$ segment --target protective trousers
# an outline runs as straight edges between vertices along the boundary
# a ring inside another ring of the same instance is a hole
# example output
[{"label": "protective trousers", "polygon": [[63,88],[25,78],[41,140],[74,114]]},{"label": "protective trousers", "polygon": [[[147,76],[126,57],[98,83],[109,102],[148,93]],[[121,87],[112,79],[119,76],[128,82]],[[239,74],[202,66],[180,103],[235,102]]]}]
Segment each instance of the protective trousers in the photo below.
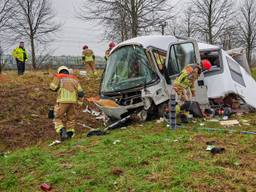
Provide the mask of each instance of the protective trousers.
[{"label": "protective trousers", "polygon": [[73,133],[75,132],[76,120],[76,104],[72,103],[57,103],[54,108],[54,110],[55,120],[54,118],[55,129],[57,133],[60,133],[60,130],[65,127],[67,132],[72,131]]},{"label": "protective trousers", "polygon": [[17,61],[17,65],[18,75],[23,75],[25,71],[25,62],[24,62],[17,60],[16,63]]}]

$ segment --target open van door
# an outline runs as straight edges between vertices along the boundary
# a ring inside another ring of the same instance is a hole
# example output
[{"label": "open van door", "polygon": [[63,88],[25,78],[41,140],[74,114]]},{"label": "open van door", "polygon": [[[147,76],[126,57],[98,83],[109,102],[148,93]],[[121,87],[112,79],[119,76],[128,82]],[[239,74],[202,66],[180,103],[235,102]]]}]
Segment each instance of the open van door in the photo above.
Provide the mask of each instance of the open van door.
[{"label": "open van door", "polygon": [[[197,64],[201,67],[201,63],[200,54],[197,42],[194,40],[187,40],[189,41],[184,41],[170,44],[167,56],[166,62],[166,66],[171,83],[172,84],[175,79],[180,73],[186,65],[193,64]],[[195,85],[196,93],[196,100],[201,106],[205,106],[203,108],[207,107],[209,104],[207,93],[207,88],[204,83],[204,78],[203,73],[202,73]]]},{"label": "open van door", "polygon": [[175,43],[170,43],[168,51],[166,61],[166,66],[169,77],[172,81],[177,77],[185,66],[191,64],[200,64],[200,55],[198,45],[196,41],[192,40],[187,40],[189,41],[183,41]]}]

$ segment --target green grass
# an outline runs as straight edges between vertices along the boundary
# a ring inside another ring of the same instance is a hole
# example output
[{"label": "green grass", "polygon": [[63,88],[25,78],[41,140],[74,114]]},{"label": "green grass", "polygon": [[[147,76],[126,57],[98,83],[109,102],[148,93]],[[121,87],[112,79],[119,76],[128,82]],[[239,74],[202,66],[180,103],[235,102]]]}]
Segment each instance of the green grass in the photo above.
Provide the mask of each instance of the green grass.
[{"label": "green grass", "polygon": [[[201,191],[253,191],[255,188],[255,170],[256,141],[255,136],[225,133],[221,132],[213,132],[197,131],[190,129],[193,127],[199,127],[198,123],[193,125],[191,124],[178,130],[169,130],[164,123],[158,124],[155,122],[148,122],[142,126],[138,124],[131,126],[124,130],[116,130],[105,136],[89,138],[83,137],[69,141],[57,146],[48,147],[47,142],[41,146],[17,150],[10,153],[5,156],[0,157],[0,191],[40,191],[39,187],[41,183],[47,183],[51,185],[55,191],[73,191],[71,192],[97,191],[101,192],[108,191],[165,191],[178,192]],[[205,142],[215,140],[218,146],[222,146],[226,148],[225,153],[219,155],[213,156],[205,150],[206,146]],[[117,139],[121,141],[115,145],[113,143]],[[245,129],[253,130],[252,126]],[[204,126],[212,126],[211,123],[207,124]],[[241,126],[234,129],[241,129]]]},{"label": "green grass", "polygon": [[256,67],[251,69],[252,75],[254,78],[255,80],[256,78]]}]

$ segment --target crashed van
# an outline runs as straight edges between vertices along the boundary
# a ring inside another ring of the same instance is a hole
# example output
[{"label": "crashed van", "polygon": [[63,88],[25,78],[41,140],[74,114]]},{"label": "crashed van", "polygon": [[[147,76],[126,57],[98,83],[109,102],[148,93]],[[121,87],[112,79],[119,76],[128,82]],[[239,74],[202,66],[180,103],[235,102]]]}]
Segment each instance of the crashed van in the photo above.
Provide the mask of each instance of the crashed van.
[{"label": "crashed van", "polygon": [[196,100],[202,106],[219,107],[217,106],[227,105],[236,110],[246,105],[251,109],[256,109],[256,83],[252,77],[245,70],[241,65],[226,52],[217,46],[202,43],[198,43],[192,39],[182,39],[172,36],[142,36],[125,41],[119,44],[112,50],[102,77],[100,88],[100,94],[101,100],[95,104],[108,116],[114,119],[121,119],[126,116],[132,114],[137,114],[142,120],[146,120],[149,116],[154,115],[162,116],[168,104],[172,88],[172,83],[186,65],[191,64],[200,64],[202,59],[208,59],[212,65],[211,71],[204,71],[196,83]]}]

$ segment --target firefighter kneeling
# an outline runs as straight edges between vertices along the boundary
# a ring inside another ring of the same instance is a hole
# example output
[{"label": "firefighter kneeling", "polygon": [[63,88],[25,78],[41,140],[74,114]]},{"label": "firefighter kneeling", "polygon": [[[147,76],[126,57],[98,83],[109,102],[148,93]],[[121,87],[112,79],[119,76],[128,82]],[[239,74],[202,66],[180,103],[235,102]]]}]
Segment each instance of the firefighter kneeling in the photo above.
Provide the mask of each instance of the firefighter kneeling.
[{"label": "firefighter kneeling", "polygon": [[[50,85],[50,89],[53,91],[57,91],[58,95],[57,98],[57,102],[54,108],[54,119],[55,129],[58,134],[59,134],[62,141],[72,138],[74,136],[76,121],[76,107],[78,102],[78,98],[82,98],[84,97],[84,93],[82,88],[78,80],[75,76],[69,74],[69,70],[66,66],[62,66],[58,68],[58,74],[56,74],[53,80]],[[65,117],[66,119],[66,125],[65,127],[63,121]]]},{"label": "firefighter kneeling", "polygon": [[[199,78],[203,67],[204,70],[210,70],[212,65],[211,65],[210,61],[205,59],[201,61],[202,68],[201,67],[201,66],[195,64],[193,65],[189,65],[185,67],[177,78],[175,79],[173,89],[175,91],[177,98],[176,96],[177,104],[179,105],[176,106],[177,112],[179,112],[182,105],[186,103],[185,102],[193,100],[193,99],[195,96],[195,89],[194,85],[195,81]],[[180,113],[181,120],[182,122],[186,122],[187,121],[183,112]]]}]

